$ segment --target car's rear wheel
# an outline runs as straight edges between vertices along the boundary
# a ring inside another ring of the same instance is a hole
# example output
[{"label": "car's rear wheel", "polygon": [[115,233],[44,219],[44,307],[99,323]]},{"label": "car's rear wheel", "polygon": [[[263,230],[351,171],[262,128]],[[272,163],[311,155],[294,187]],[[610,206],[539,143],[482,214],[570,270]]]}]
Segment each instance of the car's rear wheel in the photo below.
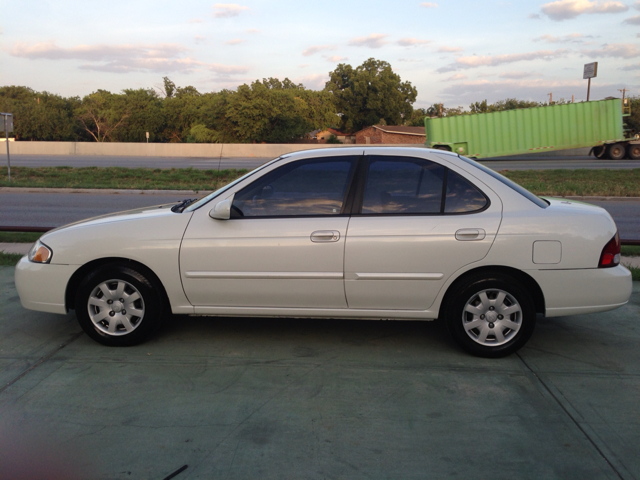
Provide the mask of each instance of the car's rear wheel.
[{"label": "car's rear wheel", "polygon": [[159,328],[165,310],[162,293],[153,280],[133,268],[119,264],[100,266],[83,279],[76,294],[75,307],[77,319],[85,332],[97,342],[111,346],[132,346],[145,340]]},{"label": "car's rear wheel", "polygon": [[447,327],[454,340],[470,353],[478,356],[494,358],[506,356],[519,350],[530,338],[535,328],[536,314],[533,301],[526,289],[514,278],[506,274],[472,275],[458,283],[448,297],[445,312]]}]

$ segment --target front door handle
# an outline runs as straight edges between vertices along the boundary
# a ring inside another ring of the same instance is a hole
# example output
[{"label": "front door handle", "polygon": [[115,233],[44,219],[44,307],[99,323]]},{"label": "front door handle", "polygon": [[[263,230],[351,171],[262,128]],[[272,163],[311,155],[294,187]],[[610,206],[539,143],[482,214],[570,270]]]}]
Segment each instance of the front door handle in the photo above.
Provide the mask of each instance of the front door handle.
[{"label": "front door handle", "polygon": [[455,238],[460,241],[475,241],[482,240],[486,237],[486,232],[482,229],[461,229],[455,232]]},{"label": "front door handle", "polygon": [[310,238],[312,242],[337,242],[340,238],[340,231],[316,231],[310,234]]}]

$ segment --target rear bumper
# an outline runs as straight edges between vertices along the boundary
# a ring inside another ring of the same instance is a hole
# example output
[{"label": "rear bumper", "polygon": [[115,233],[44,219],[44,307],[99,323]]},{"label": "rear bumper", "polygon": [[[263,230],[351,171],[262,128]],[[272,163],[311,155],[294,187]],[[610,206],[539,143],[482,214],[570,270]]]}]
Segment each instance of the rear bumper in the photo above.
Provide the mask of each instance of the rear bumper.
[{"label": "rear bumper", "polygon": [[527,272],[538,282],[544,295],[546,308],[546,316],[551,317],[601,312],[615,309],[626,304],[632,292],[632,284],[631,271],[620,265],[613,268],[567,270],[540,270]]},{"label": "rear bumper", "polygon": [[29,262],[25,255],[17,264],[15,270],[15,285],[23,307],[27,309],[53,313],[65,314],[68,310],[65,304],[65,291],[71,276],[78,266],[72,265],[62,265],[40,264]]}]

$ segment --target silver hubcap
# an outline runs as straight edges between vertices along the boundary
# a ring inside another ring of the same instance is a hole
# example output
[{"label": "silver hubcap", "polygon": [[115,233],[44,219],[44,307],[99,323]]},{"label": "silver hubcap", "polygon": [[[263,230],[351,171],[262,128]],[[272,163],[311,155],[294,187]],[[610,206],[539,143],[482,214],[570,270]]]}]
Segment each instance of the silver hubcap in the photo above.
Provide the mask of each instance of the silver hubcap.
[{"label": "silver hubcap", "polygon": [[490,346],[498,346],[509,342],[518,332],[522,324],[522,310],[516,299],[508,293],[499,289],[488,289],[473,295],[465,305],[462,316],[463,327],[470,338],[481,345]]},{"label": "silver hubcap", "polygon": [[141,295],[135,287],[126,281],[113,279],[100,283],[92,292],[88,301],[88,311],[90,319],[99,330],[106,334],[116,336],[129,334],[139,326],[144,316],[145,306]]}]

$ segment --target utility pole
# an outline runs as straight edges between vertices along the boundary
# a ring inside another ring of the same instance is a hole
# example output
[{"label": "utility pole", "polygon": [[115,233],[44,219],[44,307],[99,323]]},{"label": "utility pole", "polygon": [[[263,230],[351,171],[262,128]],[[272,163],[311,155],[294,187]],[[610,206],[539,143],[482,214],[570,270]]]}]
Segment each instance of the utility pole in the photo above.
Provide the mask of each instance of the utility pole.
[{"label": "utility pole", "polygon": [[548,93],[549,99],[549,104],[550,106],[553,102],[552,92],[550,93]]}]

